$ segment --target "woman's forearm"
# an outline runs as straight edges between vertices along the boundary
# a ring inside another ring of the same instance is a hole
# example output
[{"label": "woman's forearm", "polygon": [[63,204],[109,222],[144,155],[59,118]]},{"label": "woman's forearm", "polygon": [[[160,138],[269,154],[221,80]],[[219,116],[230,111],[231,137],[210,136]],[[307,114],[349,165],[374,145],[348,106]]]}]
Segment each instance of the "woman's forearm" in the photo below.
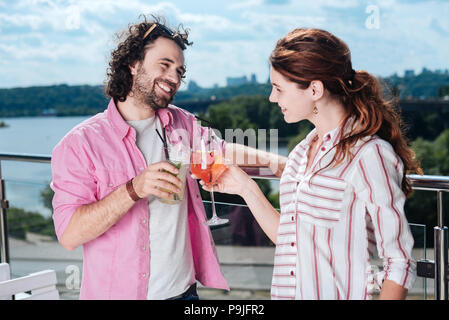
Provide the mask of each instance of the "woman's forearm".
[{"label": "woman's forearm", "polygon": [[379,300],[404,300],[406,297],[408,290],[403,287],[393,281],[389,280],[385,280],[382,285],[382,288],[379,296]]},{"label": "woman's forearm", "polygon": [[245,188],[245,192],[241,195],[247,204],[252,213],[259,225],[273,243],[276,243],[277,234],[279,225],[280,218],[280,214],[278,213],[267,199],[258,186],[252,179]]}]

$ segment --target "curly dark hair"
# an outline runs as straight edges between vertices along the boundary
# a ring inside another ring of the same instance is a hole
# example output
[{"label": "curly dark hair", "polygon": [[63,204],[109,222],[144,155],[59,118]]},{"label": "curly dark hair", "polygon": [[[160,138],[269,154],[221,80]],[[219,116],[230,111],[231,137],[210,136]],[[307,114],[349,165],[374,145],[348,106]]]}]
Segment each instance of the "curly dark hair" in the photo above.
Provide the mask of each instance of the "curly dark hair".
[{"label": "curly dark hair", "polygon": [[[182,50],[186,50],[186,45],[191,45],[192,43],[187,41],[189,30],[179,25],[176,32],[165,25],[166,23],[164,18],[159,16],[151,15],[152,19],[149,21],[145,15],[142,15],[138,18],[143,17],[143,21],[135,24],[129,25],[127,29],[116,34],[117,39],[119,43],[117,47],[111,54],[111,58],[107,72],[107,83],[105,86],[105,93],[116,101],[124,102],[132,88],[133,78],[129,67],[135,63],[143,61],[148,45],[152,43],[159,37],[164,37],[175,41]],[[154,29],[149,35],[145,37],[146,32],[156,23],[160,26]]]}]

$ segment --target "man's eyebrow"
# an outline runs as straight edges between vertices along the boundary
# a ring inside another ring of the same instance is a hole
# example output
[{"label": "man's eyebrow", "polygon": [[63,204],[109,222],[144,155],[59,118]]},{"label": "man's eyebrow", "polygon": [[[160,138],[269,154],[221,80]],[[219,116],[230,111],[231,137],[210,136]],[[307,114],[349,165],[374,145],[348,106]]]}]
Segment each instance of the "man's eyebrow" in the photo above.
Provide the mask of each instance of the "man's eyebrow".
[{"label": "man's eyebrow", "polygon": [[175,63],[172,59],[166,58],[161,58],[160,60],[166,61],[174,64]]}]

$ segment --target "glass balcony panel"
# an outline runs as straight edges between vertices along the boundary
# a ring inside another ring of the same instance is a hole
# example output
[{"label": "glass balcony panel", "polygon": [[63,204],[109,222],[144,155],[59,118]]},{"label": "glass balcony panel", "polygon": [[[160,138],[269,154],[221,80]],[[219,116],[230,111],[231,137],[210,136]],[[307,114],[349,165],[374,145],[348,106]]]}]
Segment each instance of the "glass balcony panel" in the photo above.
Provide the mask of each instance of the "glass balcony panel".
[{"label": "glass balcony panel", "polygon": [[56,238],[52,217],[51,202],[51,195],[48,183],[51,179],[51,173],[49,164],[2,161],[2,172],[5,183],[5,195],[9,202],[9,209],[7,209],[7,220],[11,278],[21,277],[36,272],[48,269],[56,270],[57,286],[61,299],[78,299],[81,278],[82,264],[82,247],[72,251],[68,251],[59,244]]}]

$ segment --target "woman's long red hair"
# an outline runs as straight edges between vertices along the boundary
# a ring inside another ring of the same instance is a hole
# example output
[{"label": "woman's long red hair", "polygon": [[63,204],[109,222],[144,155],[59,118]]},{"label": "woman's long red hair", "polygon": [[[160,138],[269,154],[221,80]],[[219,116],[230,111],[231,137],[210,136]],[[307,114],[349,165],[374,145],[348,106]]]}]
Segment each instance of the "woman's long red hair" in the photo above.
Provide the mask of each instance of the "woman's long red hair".
[{"label": "woman's long red hair", "polygon": [[339,165],[347,156],[350,160],[352,156],[351,149],[361,138],[376,135],[389,142],[402,161],[404,166],[402,189],[407,196],[411,194],[412,190],[410,183],[405,175],[412,172],[424,174],[414,153],[408,146],[403,134],[402,121],[400,116],[394,107],[393,101],[386,101],[383,97],[383,91],[377,79],[366,71],[354,71],[352,67],[351,56],[348,46],[341,40],[327,31],[316,29],[306,29],[302,28],[293,30],[277,42],[277,44],[270,57],[270,62],[273,68],[289,80],[298,84],[299,88],[304,89],[308,87],[313,80],[319,80],[334,98],[339,100],[346,109],[346,116],[342,124],[344,128],[351,117],[355,117],[355,125],[351,131],[340,138],[334,158],[329,164]]}]

